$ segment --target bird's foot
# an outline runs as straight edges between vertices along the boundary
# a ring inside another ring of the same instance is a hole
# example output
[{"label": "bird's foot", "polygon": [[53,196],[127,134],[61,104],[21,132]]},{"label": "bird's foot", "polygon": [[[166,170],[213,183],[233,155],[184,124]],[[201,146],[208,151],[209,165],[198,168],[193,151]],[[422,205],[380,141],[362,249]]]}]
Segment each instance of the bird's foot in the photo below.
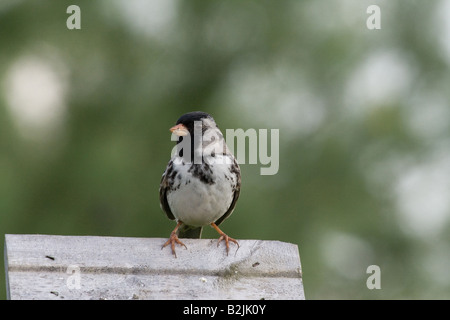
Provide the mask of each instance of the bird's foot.
[{"label": "bird's foot", "polygon": [[236,249],[239,249],[239,245],[238,241],[230,237],[224,233],[222,233],[218,241],[218,243],[217,245],[218,247],[221,241],[225,241],[227,254],[228,256],[229,250],[229,243],[230,241],[236,244],[238,248]]},{"label": "bird's foot", "polygon": [[232,242],[236,244],[238,248],[236,249],[239,249],[239,245],[238,241],[233,238],[232,238],[227,235],[222,231],[221,231],[215,223],[211,223],[211,225],[220,235],[217,245],[218,247],[221,241],[225,241],[227,254],[228,256],[229,250],[229,242]]},{"label": "bird's foot", "polygon": [[180,221],[177,225],[177,227],[172,231],[170,236],[166,243],[162,246],[161,250],[170,244],[171,245],[172,253],[175,257],[176,258],[175,244],[178,244],[185,247],[185,249],[187,249],[186,245],[182,242],[179,239],[176,233],[178,229],[181,224],[181,222]]},{"label": "bird's foot", "polygon": [[178,244],[185,247],[185,249],[187,249],[186,245],[182,242],[181,242],[176,234],[176,232],[172,232],[167,242],[163,245],[161,249],[162,249],[170,244],[171,245],[172,253],[175,257],[176,258],[175,244]]}]

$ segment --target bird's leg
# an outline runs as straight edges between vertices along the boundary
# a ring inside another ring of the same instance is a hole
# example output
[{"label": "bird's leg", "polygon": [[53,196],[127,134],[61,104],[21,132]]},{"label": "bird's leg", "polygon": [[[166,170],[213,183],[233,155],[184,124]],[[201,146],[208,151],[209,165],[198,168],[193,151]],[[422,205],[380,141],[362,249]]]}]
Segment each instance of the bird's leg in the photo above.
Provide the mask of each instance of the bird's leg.
[{"label": "bird's leg", "polygon": [[219,246],[220,242],[223,240],[225,241],[227,254],[228,256],[229,248],[229,243],[230,241],[234,243],[238,246],[238,250],[239,248],[239,242],[225,234],[224,232],[220,230],[218,226],[214,223],[211,223],[211,225],[220,235],[217,246]]},{"label": "bird's leg", "polygon": [[187,249],[186,245],[182,242],[179,239],[176,233],[178,229],[183,223],[182,221],[178,221],[177,225],[173,231],[172,231],[170,236],[167,242],[163,245],[161,249],[162,249],[168,245],[170,244],[171,245],[172,253],[175,257],[176,259],[175,244],[176,243],[183,246]]}]

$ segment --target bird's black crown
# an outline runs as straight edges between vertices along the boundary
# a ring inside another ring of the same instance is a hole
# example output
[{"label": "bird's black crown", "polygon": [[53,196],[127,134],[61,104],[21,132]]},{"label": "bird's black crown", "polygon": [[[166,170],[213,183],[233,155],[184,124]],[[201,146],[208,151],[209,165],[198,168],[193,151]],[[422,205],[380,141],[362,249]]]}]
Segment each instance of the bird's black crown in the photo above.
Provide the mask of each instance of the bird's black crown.
[{"label": "bird's black crown", "polygon": [[196,121],[200,121],[203,119],[208,118],[213,120],[212,116],[205,112],[199,111],[193,111],[195,112],[190,112],[183,115],[177,120],[176,124],[180,124],[180,123],[186,126],[186,125],[193,124],[195,120]]},{"label": "bird's black crown", "polygon": [[[214,124],[215,122],[213,118],[210,114],[200,111],[193,111],[195,112],[190,112],[183,115],[177,120],[176,124],[183,124],[188,130],[191,135],[193,135],[194,131],[194,122],[197,121],[201,121],[204,119],[211,119]],[[203,130],[205,129],[207,128],[203,128]]]}]

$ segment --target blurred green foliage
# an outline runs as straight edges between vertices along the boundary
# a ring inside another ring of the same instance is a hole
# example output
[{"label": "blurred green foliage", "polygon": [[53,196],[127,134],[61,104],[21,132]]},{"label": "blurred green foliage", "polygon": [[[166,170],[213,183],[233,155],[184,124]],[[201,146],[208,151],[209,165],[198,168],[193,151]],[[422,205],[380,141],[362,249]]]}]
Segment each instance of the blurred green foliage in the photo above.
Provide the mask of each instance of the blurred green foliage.
[{"label": "blurred green foliage", "polygon": [[[448,1],[324,1],[255,1],[149,0],[53,1],[3,0],[0,6],[0,232],[2,245],[5,234],[24,233],[142,237],[168,237],[174,225],[159,208],[158,191],[160,179],[173,147],[168,130],[182,113],[199,109],[211,113],[221,129],[280,129],[280,171],[274,176],[261,176],[258,165],[242,164],[242,193],[234,214],[222,226],[227,233],[238,239],[274,239],[298,244],[302,261],[305,291],[307,299],[359,299],[450,298],[449,192],[449,146],[449,51]],[[42,109],[30,120],[24,114],[34,112],[20,107],[21,99],[47,99],[55,108]],[[81,30],[68,30],[66,8],[73,3],[81,7]],[[381,7],[381,30],[368,30],[366,8],[373,3]],[[373,264],[381,267],[381,290],[368,290],[366,268]],[[440,181],[435,185],[426,173],[437,171]],[[5,282],[0,277],[0,298],[5,298]],[[215,238],[214,230],[206,230],[204,237]],[[415,202],[426,208],[418,215]],[[40,71],[50,73],[42,81]]]}]

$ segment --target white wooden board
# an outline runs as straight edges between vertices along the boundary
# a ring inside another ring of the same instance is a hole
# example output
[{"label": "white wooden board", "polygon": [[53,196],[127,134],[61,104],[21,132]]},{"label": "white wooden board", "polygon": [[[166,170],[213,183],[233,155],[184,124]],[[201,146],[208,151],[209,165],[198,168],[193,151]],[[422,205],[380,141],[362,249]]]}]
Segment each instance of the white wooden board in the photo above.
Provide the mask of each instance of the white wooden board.
[{"label": "white wooden board", "polygon": [[229,256],[226,255],[224,243],[217,247],[217,239],[183,239],[187,249],[177,246],[177,259],[172,255],[169,247],[160,249],[167,239],[159,238],[136,238],[80,236],[28,235],[5,235],[5,259],[8,299],[15,299],[142,299],[304,299],[300,259],[297,245],[278,241],[239,240],[239,251],[231,242]]}]

